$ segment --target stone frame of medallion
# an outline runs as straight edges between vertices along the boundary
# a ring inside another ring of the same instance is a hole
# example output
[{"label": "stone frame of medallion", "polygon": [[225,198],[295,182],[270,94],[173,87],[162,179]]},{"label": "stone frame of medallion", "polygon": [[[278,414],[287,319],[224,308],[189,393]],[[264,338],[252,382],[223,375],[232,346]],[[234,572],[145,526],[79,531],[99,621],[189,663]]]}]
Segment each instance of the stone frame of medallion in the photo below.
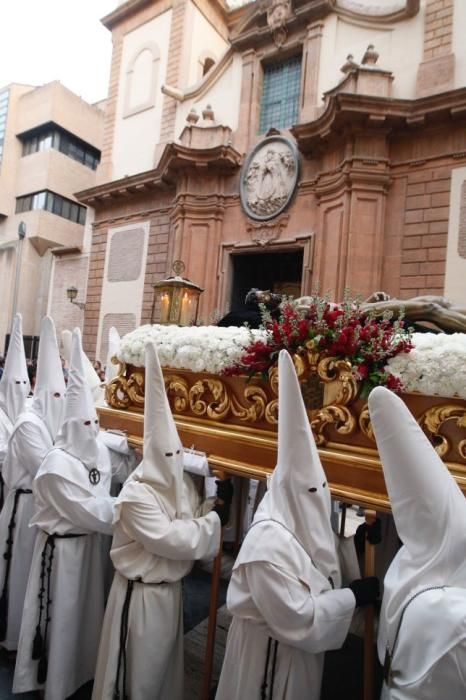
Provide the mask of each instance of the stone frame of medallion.
[{"label": "stone frame of medallion", "polygon": [[[233,282],[233,256],[266,253],[293,252],[303,250],[303,262],[301,286],[301,296],[311,292],[312,286],[312,276],[314,260],[315,242],[315,231],[300,234],[284,238],[279,238],[265,245],[245,241],[237,242],[221,242],[217,273],[218,283],[218,299],[217,308],[225,314],[230,302]],[[262,222],[266,225],[272,222]]]},{"label": "stone frame of medallion", "polygon": [[[240,202],[243,213],[251,220],[255,222],[264,222],[271,221],[282,215],[293,202],[297,194],[302,169],[301,160],[301,155],[297,147],[296,142],[292,136],[284,135],[280,133],[275,133],[264,137],[249,152],[243,164],[240,174],[239,190],[240,194]],[[252,212],[246,201],[246,186],[244,182],[249,167],[259,151],[276,141],[286,144],[290,149],[293,156],[296,169],[293,179],[294,183],[285,203],[274,213],[261,216]]]}]

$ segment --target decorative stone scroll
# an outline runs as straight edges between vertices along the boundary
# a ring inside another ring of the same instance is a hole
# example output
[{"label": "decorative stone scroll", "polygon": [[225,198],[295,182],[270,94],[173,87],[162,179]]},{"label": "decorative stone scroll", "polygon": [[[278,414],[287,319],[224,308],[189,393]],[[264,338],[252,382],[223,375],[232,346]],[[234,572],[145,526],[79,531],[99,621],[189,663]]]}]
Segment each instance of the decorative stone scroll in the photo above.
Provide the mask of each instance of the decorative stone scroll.
[{"label": "decorative stone scroll", "polygon": [[245,162],[241,176],[240,189],[241,204],[246,213],[250,218],[260,221],[269,220],[279,215],[289,204],[296,190],[299,174],[299,155],[295,144],[290,140],[284,137],[275,135],[266,138],[255,147]]}]

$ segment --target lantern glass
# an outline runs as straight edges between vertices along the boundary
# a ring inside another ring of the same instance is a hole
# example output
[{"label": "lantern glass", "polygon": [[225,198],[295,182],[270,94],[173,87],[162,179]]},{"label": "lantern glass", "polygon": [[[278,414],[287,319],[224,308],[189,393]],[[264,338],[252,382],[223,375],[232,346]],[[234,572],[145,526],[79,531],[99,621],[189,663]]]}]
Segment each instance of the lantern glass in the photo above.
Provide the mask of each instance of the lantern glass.
[{"label": "lantern glass", "polygon": [[[197,318],[199,298],[203,290],[195,285],[191,282],[180,277],[176,276],[162,281],[156,284],[154,288],[155,294],[151,321],[163,324],[171,324],[183,326],[195,325]],[[159,315],[159,319],[155,318]]]}]

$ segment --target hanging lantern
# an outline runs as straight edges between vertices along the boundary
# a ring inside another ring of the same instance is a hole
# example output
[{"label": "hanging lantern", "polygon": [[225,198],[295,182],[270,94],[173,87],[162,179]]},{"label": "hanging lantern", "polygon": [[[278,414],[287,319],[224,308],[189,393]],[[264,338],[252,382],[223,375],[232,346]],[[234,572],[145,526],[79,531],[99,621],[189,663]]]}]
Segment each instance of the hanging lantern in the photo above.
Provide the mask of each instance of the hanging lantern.
[{"label": "hanging lantern", "polygon": [[[189,280],[186,279],[181,276],[185,269],[185,265],[181,260],[177,260],[173,264],[172,268],[175,275],[159,282],[154,285],[154,300],[151,317],[151,323],[157,322],[161,324],[173,324],[181,326],[187,326],[195,324],[197,320],[198,308],[200,295],[204,290]],[[159,306],[160,320],[155,321],[155,317],[157,302]]]}]

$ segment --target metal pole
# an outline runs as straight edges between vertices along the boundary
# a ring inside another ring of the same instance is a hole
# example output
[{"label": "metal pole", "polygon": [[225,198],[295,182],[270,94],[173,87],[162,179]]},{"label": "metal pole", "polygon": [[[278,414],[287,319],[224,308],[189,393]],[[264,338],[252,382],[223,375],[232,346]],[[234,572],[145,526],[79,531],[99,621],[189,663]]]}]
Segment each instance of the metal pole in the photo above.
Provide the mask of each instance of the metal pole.
[{"label": "metal pole", "polygon": [[14,286],[13,298],[12,317],[11,324],[17,311],[17,305],[19,289],[21,268],[22,254],[23,241],[26,235],[26,226],[24,222],[20,222],[18,229],[18,237],[16,265],[15,283]]}]

